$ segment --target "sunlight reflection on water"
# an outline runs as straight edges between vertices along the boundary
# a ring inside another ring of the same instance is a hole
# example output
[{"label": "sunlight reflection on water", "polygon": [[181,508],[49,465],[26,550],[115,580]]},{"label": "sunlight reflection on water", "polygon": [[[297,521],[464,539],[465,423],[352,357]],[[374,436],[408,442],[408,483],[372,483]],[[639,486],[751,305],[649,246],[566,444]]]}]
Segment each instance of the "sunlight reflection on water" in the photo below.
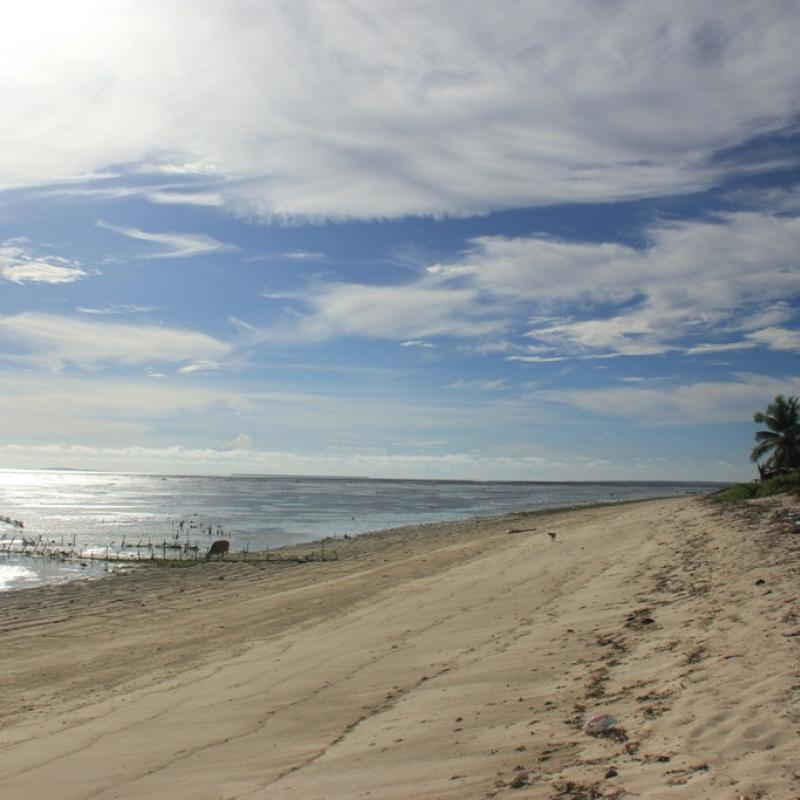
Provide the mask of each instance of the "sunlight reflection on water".
[{"label": "sunlight reflection on water", "polygon": [[[202,555],[215,538],[229,539],[233,550],[257,550],[407,525],[500,514],[515,511],[714,491],[719,484],[648,482],[598,483],[554,483],[385,480],[288,476],[174,476],[66,471],[0,471],[0,515],[25,522],[23,528],[0,522],[0,545],[13,538],[28,550],[48,548],[102,556],[107,549],[136,556],[192,543]],[[3,585],[28,585],[86,574],[86,568],[39,558],[16,563],[26,570],[4,571]]]},{"label": "sunlight reflection on water", "polygon": [[49,561],[45,559],[21,556],[10,556],[0,555],[0,591],[27,588],[48,584],[70,581],[82,578],[96,578],[106,573],[106,566],[98,563],[84,562],[84,567],[79,561],[69,562]]}]

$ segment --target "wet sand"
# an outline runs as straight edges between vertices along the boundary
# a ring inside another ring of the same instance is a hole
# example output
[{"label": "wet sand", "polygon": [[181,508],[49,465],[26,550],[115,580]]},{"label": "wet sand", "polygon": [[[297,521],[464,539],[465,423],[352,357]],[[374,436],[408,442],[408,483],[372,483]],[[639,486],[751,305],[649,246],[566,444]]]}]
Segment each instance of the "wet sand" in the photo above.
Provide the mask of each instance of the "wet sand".
[{"label": "wet sand", "polygon": [[[125,576],[0,594],[0,659],[2,663],[0,798],[28,799],[159,798],[210,800],[257,798],[585,798],[634,796],[656,798],[797,798],[800,794],[800,660],[800,534],[794,533],[800,506],[769,500],[729,509],[698,498],[676,498],[607,507],[441,524],[327,543],[327,555],[338,561],[231,563],[137,570]],[[585,723],[603,714],[616,719],[600,736],[589,735]]]}]

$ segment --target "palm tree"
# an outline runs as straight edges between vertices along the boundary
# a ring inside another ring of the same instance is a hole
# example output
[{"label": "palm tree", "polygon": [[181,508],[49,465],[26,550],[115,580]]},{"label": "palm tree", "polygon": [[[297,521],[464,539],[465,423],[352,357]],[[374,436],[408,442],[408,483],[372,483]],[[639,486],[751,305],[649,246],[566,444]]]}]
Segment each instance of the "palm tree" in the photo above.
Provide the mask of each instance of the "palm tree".
[{"label": "palm tree", "polygon": [[751,453],[751,461],[758,462],[766,456],[766,460],[759,464],[759,472],[763,478],[775,473],[786,472],[800,468],[800,402],[796,396],[786,397],[779,395],[768,405],[766,413],[756,412],[753,418],[755,423],[766,424],[768,430],[762,430],[755,433],[756,444]]}]

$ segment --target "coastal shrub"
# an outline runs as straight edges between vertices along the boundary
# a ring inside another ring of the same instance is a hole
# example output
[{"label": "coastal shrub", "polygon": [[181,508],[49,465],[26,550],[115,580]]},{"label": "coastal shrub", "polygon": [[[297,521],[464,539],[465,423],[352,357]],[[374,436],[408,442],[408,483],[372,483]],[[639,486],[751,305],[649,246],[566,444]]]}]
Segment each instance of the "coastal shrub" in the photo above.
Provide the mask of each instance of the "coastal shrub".
[{"label": "coastal shrub", "polygon": [[755,481],[746,483],[733,484],[722,491],[714,495],[714,499],[720,502],[741,502],[753,498],[757,496],[758,483]]},{"label": "coastal shrub", "polygon": [[782,493],[787,493],[800,494],[800,471],[793,472],[779,475],[761,483],[758,496],[762,497]]},{"label": "coastal shrub", "polygon": [[733,484],[715,496],[718,501],[725,502],[740,502],[751,499],[789,493],[800,495],[800,470],[790,473],[782,474],[763,481],[752,481],[747,483]]}]

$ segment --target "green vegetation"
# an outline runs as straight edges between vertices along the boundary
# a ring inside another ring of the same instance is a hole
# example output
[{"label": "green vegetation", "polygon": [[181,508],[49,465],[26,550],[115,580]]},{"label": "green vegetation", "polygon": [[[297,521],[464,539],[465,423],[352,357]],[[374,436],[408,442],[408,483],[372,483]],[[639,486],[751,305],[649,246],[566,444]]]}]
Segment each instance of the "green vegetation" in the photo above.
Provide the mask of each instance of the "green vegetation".
[{"label": "green vegetation", "polygon": [[755,438],[757,442],[751,453],[751,461],[759,464],[759,471],[762,478],[771,478],[777,474],[786,473],[800,469],[800,409],[796,395],[786,398],[782,395],[777,395],[767,408],[767,412],[756,412],[753,418],[756,423],[767,425],[767,430],[756,431]]},{"label": "green vegetation", "polygon": [[757,412],[753,415],[754,423],[766,425],[766,429],[755,432],[756,444],[750,455],[750,460],[758,465],[760,480],[754,480],[748,483],[734,484],[716,495],[715,499],[722,502],[737,502],[784,493],[800,494],[800,402],[796,396],[777,395],[772,402],[768,404],[766,412]]},{"label": "green vegetation", "polygon": [[784,493],[791,493],[800,495],[800,471],[780,474],[764,480],[754,480],[748,483],[734,484],[714,496],[715,500],[722,502],[740,502],[745,500],[769,496]]}]

